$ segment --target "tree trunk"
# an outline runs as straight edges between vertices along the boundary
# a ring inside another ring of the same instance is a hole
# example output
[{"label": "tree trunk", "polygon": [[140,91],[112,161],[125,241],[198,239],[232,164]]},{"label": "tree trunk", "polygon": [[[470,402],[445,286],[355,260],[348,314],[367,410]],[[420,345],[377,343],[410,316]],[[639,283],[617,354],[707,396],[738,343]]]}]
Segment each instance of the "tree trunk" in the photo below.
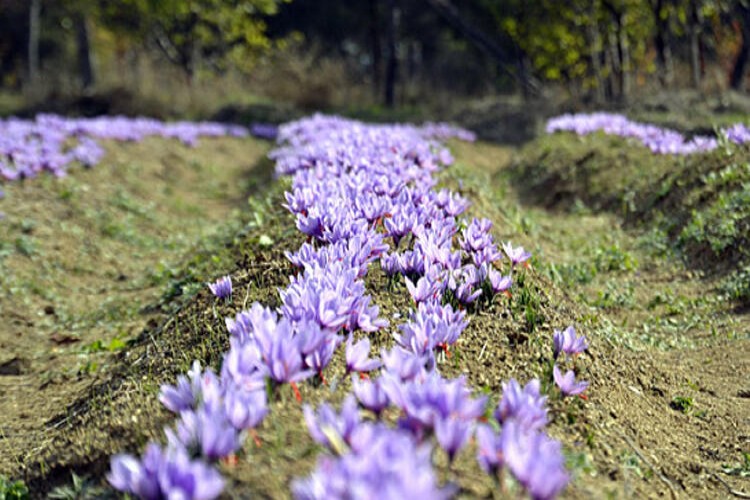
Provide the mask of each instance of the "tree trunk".
[{"label": "tree trunk", "polygon": [[90,89],[95,84],[95,78],[92,61],[92,53],[90,41],[88,18],[83,14],[79,14],[76,24],[76,33],[79,73],[83,91]]},{"label": "tree trunk", "polygon": [[702,19],[701,12],[696,0],[692,0],[690,3],[689,24],[688,29],[689,34],[690,58],[692,81],[694,88],[700,88],[701,80],[701,53],[700,34]]},{"label": "tree trunk", "polygon": [[673,65],[669,24],[669,13],[665,19],[662,12],[669,12],[665,4],[665,0],[656,0],[651,3],[656,29],[654,40],[656,51],[658,69],[659,73],[658,76],[660,84],[664,87],[668,87],[672,85],[673,79]]},{"label": "tree trunk", "polygon": [[620,98],[622,89],[622,76],[621,78],[622,67],[619,50],[619,39],[617,30],[614,31],[610,30],[609,37],[609,50],[608,48],[609,56],[610,70],[609,74],[611,93],[611,99],[616,100]]},{"label": "tree trunk", "polygon": [[391,108],[395,106],[395,89],[397,78],[398,63],[397,54],[396,34],[398,22],[398,13],[396,7],[396,0],[388,0],[387,26],[386,39],[388,57],[386,69],[385,85],[384,102],[387,107]]},{"label": "tree trunk", "polygon": [[372,65],[372,78],[373,92],[375,96],[379,96],[381,91],[382,59],[382,51],[380,41],[380,31],[378,13],[378,0],[369,0],[370,18],[370,37]]},{"label": "tree trunk", "polygon": [[630,52],[629,42],[625,28],[625,11],[623,10],[619,17],[617,25],[618,27],[618,48],[621,65],[621,98],[623,102],[627,102],[631,93],[631,80],[632,72]]},{"label": "tree trunk", "polygon": [[730,86],[736,90],[743,90],[744,78],[745,70],[750,59],[750,6],[745,6],[739,3],[737,10],[739,15],[742,33],[742,44],[740,48],[730,75]]},{"label": "tree trunk", "polygon": [[41,0],[31,0],[29,4],[29,22],[28,45],[28,72],[29,82],[33,85],[37,83],[39,78],[39,50],[40,28]]},{"label": "tree trunk", "polygon": [[595,3],[592,2],[589,17],[589,21],[587,27],[587,34],[590,52],[589,53],[594,82],[594,102],[597,104],[603,104],[605,97],[605,85],[603,79],[602,54],[602,48],[601,35],[599,29],[599,25],[595,13]]},{"label": "tree trunk", "polygon": [[478,49],[496,61],[498,68],[519,83],[524,93],[536,95],[540,94],[540,85],[527,71],[525,75],[519,75],[517,70],[519,63],[518,54],[507,54],[503,48],[495,42],[493,38],[474,26],[465,21],[458,11],[449,0],[425,0],[428,6],[432,8],[435,12],[468,41]]}]

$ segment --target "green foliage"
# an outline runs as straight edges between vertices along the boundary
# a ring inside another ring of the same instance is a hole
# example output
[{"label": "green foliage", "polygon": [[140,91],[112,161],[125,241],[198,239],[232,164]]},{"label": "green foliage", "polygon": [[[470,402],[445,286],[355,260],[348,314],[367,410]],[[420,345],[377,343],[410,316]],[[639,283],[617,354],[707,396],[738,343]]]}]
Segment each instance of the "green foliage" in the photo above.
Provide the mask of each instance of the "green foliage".
[{"label": "green foliage", "polygon": [[741,464],[733,466],[727,465],[723,465],[722,469],[725,474],[746,478],[750,478],[750,452],[743,452],[742,454],[743,460]]},{"label": "green foliage", "polygon": [[0,500],[26,500],[30,498],[28,489],[24,483],[21,480],[13,481],[2,475],[0,475]]},{"label": "green foliage", "polygon": [[744,183],[739,190],[721,192],[716,200],[707,207],[694,210],[690,221],[683,229],[680,238],[680,243],[695,243],[708,245],[713,252],[718,255],[724,251],[734,247],[746,229],[747,221],[750,216],[750,183]]},{"label": "green foliage", "polygon": [[686,414],[692,409],[694,405],[694,401],[691,397],[683,396],[675,396],[672,400],[670,404],[671,408]]},{"label": "green foliage", "polygon": [[96,486],[91,482],[82,478],[73,472],[71,475],[71,484],[63,486],[59,486],[50,492],[47,498],[54,500],[78,500],[98,498],[103,494],[103,489]]},{"label": "green foliage", "polygon": [[721,291],[725,293],[730,299],[742,302],[750,302],[750,266],[744,266],[727,277],[723,282],[721,286]]},{"label": "green foliage", "polygon": [[514,314],[521,314],[525,321],[527,332],[532,333],[536,330],[537,326],[541,325],[544,321],[541,308],[541,299],[537,290],[533,288],[531,284],[527,283],[525,272],[521,271],[515,275],[515,284],[514,289],[515,293],[512,307]]}]

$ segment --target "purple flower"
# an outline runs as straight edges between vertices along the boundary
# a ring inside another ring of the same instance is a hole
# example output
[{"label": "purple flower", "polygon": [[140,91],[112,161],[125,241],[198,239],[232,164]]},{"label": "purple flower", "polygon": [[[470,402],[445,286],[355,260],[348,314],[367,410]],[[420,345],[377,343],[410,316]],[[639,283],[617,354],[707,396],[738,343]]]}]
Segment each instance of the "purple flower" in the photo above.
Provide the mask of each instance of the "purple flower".
[{"label": "purple flower", "polygon": [[497,474],[503,464],[502,455],[502,441],[500,436],[487,424],[478,425],[475,433],[477,446],[477,460],[481,468],[488,474]]},{"label": "purple flower", "polygon": [[223,407],[214,409],[205,406],[199,409],[183,411],[177,424],[175,433],[169,430],[166,431],[168,439],[173,446],[183,445],[187,450],[210,460],[217,460],[233,453],[240,447],[239,435],[232,423],[228,420]]},{"label": "purple flower", "polygon": [[222,366],[221,377],[225,382],[230,382],[246,390],[251,391],[265,388],[265,379],[268,374],[268,368],[263,359],[259,346],[256,342],[252,341],[241,343],[235,338],[230,338],[230,350],[225,354]]},{"label": "purple flower", "polygon": [[161,449],[156,443],[148,443],[141,461],[129,454],[119,454],[112,457],[110,471],[106,478],[114,488],[128,494],[132,494],[144,499],[160,499],[161,492],[158,475],[164,457]]},{"label": "purple flower", "polygon": [[[159,399],[166,408],[175,413],[190,409],[194,409],[197,405],[201,398],[202,392],[202,371],[199,361],[194,361],[191,369],[188,373],[188,378],[183,375],[178,376],[176,386],[164,384],[160,387]],[[207,374],[212,372],[208,371]]]},{"label": "purple flower", "polygon": [[324,403],[319,406],[316,413],[306,404],[303,410],[305,421],[311,436],[317,442],[335,452],[341,452],[340,446],[344,443],[349,444],[353,432],[361,420],[355,397],[349,394],[342,405],[340,415],[336,413],[329,405]]},{"label": "purple flower", "polygon": [[425,366],[429,358],[423,356],[419,356],[399,346],[394,346],[390,351],[382,350],[381,356],[385,369],[390,373],[398,377],[402,381],[411,380],[426,374]]},{"label": "purple flower", "polygon": [[243,430],[254,428],[258,426],[268,413],[266,394],[265,390],[248,390],[230,383],[225,391],[224,404],[224,410],[228,419],[236,429]]},{"label": "purple flower", "polygon": [[293,336],[292,327],[286,319],[281,319],[277,325],[275,332],[271,332],[270,336],[258,341],[261,351],[262,358],[267,368],[269,376],[277,383],[284,383],[297,382],[313,376],[314,372],[305,369],[301,352]]},{"label": "purple flower", "polygon": [[419,446],[408,433],[398,430],[393,430],[381,425],[362,422],[352,433],[352,449],[338,457],[323,456],[319,460],[316,468],[310,476],[302,480],[295,480],[292,485],[294,497],[298,499],[379,498],[391,499],[402,498],[426,498],[439,500],[450,497],[454,491],[450,488],[440,489],[430,461],[431,449],[427,446]]},{"label": "purple flower", "polygon": [[404,278],[410,295],[415,302],[418,303],[435,300],[437,298],[438,288],[436,283],[430,280],[425,275],[424,277],[419,278],[416,285],[408,278]]},{"label": "purple flower", "polygon": [[380,382],[380,378],[374,381],[364,380],[360,381],[353,375],[352,380],[353,391],[358,400],[363,407],[375,413],[378,418],[384,409],[388,407],[390,403],[388,396],[382,388]]},{"label": "purple flower", "polygon": [[463,419],[451,417],[437,419],[435,423],[435,435],[439,444],[448,455],[451,462],[453,461],[457,453],[467,444],[472,432],[472,423]]},{"label": "purple flower", "polygon": [[271,140],[275,140],[278,134],[278,128],[276,125],[264,123],[253,123],[250,129],[250,133],[254,136],[262,139]]},{"label": "purple flower", "polygon": [[522,389],[519,383],[513,378],[507,383],[503,383],[503,390],[501,399],[497,408],[494,413],[495,420],[504,425],[508,420],[515,420],[523,427],[529,429],[541,429],[547,424],[546,396],[542,396],[540,392],[540,383],[539,379],[533,379]]},{"label": "purple flower", "polygon": [[507,242],[503,244],[503,249],[506,254],[511,261],[513,266],[526,262],[531,256],[531,253],[525,251],[522,246],[514,247],[511,242]]},{"label": "purple flower", "polygon": [[373,359],[369,359],[370,345],[370,341],[366,338],[354,344],[352,335],[349,335],[346,345],[346,365],[347,373],[354,372],[368,372],[380,367],[382,362]]},{"label": "purple flower", "polygon": [[560,443],[553,440],[540,431],[526,429],[512,419],[504,424],[501,435],[501,444],[504,463],[517,479],[534,499],[543,500],[555,498],[565,487],[569,480],[564,463],[564,457],[562,453]]},{"label": "purple flower", "polygon": [[223,489],[224,483],[218,471],[214,468],[200,461],[191,461],[184,452],[179,451],[169,454],[159,472],[159,481],[161,490],[166,498],[175,498],[201,500],[210,500],[218,497]]},{"label": "purple flower", "polygon": [[585,381],[576,382],[575,378],[575,374],[573,370],[569,370],[563,375],[556,364],[553,368],[553,376],[556,384],[565,396],[582,394],[585,389],[589,386],[589,383]]},{"label": "purple flower", "polygon": [[220,278],[215,282],[208,285],[212,293],[218,298],[223,299],[230,297],[232,293],[232,282],[230,276],[225,276]]},{"label": "purple flower", "polygon": [[563,352],[567,355],[576,355],[581,353],[588,348],[588,343],[585,336],[578,337],[573,326],[570,326],[563,331],[554,330],[553,336],[554,352],[554,357],[556,360],[560,353]]},{"label": "purple flower", "polygon": [[322,372],[330,362],[337,347],[343,339],[341,336],[329,334],[324,342],[311,352],[305,356],[304,360],[306,365],[315,372],[322,376]]},{"label": "purple flower", "polygon": [[211,500],[218,497],[223,489],[224,483],[218,471],[200,460],[191,460],[183,448],[167,448],[164,452],[157,444],[149,443],[141,461],[130,455],[116,455],[111,460],[111,469],[107,479],[113,487],[125,493],[131,494],[146,500],[158,500],[164,498],[174,498],[196,500]]},{"label": "purple flower", "polygon": [[499,272],[494,269],[489,269],[489,278],[492,289],[496,293],[506,292],[512,285],[512,276],[504,276]]},{"label": "purple flower", "polygon": [[490,233],[492,226],[492,222],[487,219],[476,219],[475,217],[463,232],[463,237],[460,242],[461,248],[468,253],[478,252],[493,245],[493,239]]}]

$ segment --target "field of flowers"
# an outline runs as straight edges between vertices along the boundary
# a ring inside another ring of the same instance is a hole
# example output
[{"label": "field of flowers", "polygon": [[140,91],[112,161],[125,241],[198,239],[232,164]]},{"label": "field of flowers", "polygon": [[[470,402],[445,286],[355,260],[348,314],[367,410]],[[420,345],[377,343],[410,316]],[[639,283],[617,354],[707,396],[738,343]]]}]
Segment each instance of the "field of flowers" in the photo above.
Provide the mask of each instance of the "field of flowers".
[{"label": "field of flowers", "polygon": [[[254,126],[252,134],[278,141],[270,155],[278,178],[262,202],[253,201],[251,219],[231,248],[237,269],[213,281],[155,329],[148,329],[119,355],[117,371],[51,421],[56,433],[23,458],[20,469],[33,491],[49,491],[48,480],[61,485],[72,471],[87,476],[91,483],[74,483],[78,496],[112,496],[111,487],[139,498],[293,497],[297,498],[510,497],[555,498],[688,492],[692,498],[710,498],[722,486],[713,470],[736,449],[713,433],[716,456],[696,469],[690,450],[706,440],[699,436],[720,427],[680,392],[689,371],[696,391],[706,383],[715,396],[713,367],[695,365],[706,353],[629,351],[609,329],[608,306],[576,303],[572,281],[561,282],[551,254],[571,243],[557,239],[566,225],[580,229],[581,215],[561,219],[522,208],[505,187],[526,164],[511,165],[509,179],[496,162],[501,149],[475,143],[472,133],[445,124],[374,125],[318,114],[280,127]],[[549,122],[548,131],[570,130],[586,135],[594,131],[637,139],[654,153],[699,154],[745,143],[739,127],[720,140],[701,138],[688,141],[678,134],[631,122],[615,115],[564,116]],[[620,280],[638,264],[612,253],[607,264],[596,263],[596,271]],[[727,370],[743,370],[743,346],[726,345]],[[743,404],[709,406],[719,420],[741,416]],[[77,135],[98,137],[92,124],[62,141],[64,155]],[[670,440],[664,461],[655,459],[652,439]],[[203,125],[204,133],[241,133]],[[737,391],[743,382],[735,379],[721,390]],[[135,136],[160,127],[135,126]],[[650,269],[653,289],[661,269]],[[534,231],[536,224],[550,228],[547,235]],[[533,152],[555,156],[546,145]],[[670,361],[672,355],[686,363],[684,369]],[[490,171],[470,170],[472,161]],[[645,306],[656,313],[663,303]],[[458,164],[445,141],[458,153]]]}]

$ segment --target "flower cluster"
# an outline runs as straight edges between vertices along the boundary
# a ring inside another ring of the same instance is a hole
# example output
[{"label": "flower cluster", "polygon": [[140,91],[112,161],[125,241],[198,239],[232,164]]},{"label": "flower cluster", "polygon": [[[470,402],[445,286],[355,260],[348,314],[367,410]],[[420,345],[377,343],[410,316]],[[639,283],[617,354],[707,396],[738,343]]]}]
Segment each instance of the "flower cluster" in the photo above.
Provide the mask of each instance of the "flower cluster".
[{"label": "flower cluster", "polygon": [[[318,116],[281,127],[278,135],[284,146],[272,153],[277,162],[277,174],[293,175],[292,190],[286,194],[286,208],[296,216],[297,226],[311,240],[288,258],[304,271],[297,280],[305,280],[310,269],[321,269],[335,277],[340,262],[356,270],[358,279],[367,273],[369,264],[377,259],[387,276],[401,276],[416,307],[394,335],[395,346],[381,352],[381,362],[373,360],[368,369],[382,364],[380,377],[368,380],[352,379],[353,395],[347,396],[339,413],[325,403],[316,410],[306,406],[305,417],[311,437],[330,451],[321,457],[311,477],[294,482],[293,491],[298,498],[346,498],[353,494],[397,499],[413,494],[431,498],[451,495],[451,487],[437,488],[429,457],[432,445],[440,446],[452,460],[471,440],[478,428],[505,448],[494,449],[495,470],[506,466],[524,487],[536,498],[552,498],[568,483],[560,445],[542,433],[546,420],[545,398],[539,395],[539,381],[529,384],[537,392],[530,403],[512,392],[518,388],[514,380],[503,396],[503,421],[503,443],[491,428],[477,424],[485,413],[486,397],[473,398],[463,378],[446,379],[439,373],[436,353],[456,343],[467,324],[465,308],[509,291],[515,267],[527,264],[531,254],[507,242],[500,251],[491,234],[492,223],[485,219],[459,220],[469,203],[449,190],[434,191],[433,172],[453,161],[448,152],[428,137],[458,136],[469,140],[473,137],[446,126],[369,126],[338,118]],[[400,413],[397,429],[388,428],[379,418],[388,407]],[[375,415],[377,421],[362,420],[357,405]],[[347,342],[347,369],[351,372],[351,345]],[[336,301],[346,304],[346,292],[339,292]],[[498,271],[507,257],[507,275]],[[345,321],[345,307],[339,322]]]},{"label": "flower cluster", "polygon": [[[149,499],[140,485],[145,476],[159,495],[186,498],[213,498],[218,489],[199,497],[197,493],[170,489],[172,483],[161,481],[160,469],[177,468],[181,477],[199,481],[217,459],[234,453],[267,413],[265,388],[290,384],[299,397],[296,384],[315,376],[325,383],[325,371],[338,347],[345,343],[346,372],[352,375],[353,393],[346,396],[339,413],[326,404],[303,408],[310,436],[327,449],[311,476],[294,482],[293,493],[300,498],[347,498],[354,496],[401,498],[410,495],[428,498],[450,497],[454,489],[439,486],[431,464],[432,447],[440,446],[451,460],[476,436],[481,449],[492,446],[491,454],[480,453],[480,463],[489,463],[494,472],[506,467],[535,498],[552,498],[568,483],[559,444],[543,434],[547,409],[537,380],[521,390],[514,380],[505,389],[496,417],[501,434],[480,424],[486,408],[486,397],[474,398],[464,379],[445,379],[440,373],[437,353],[448,355],[468,323],[466,310],[510,291],[516,267],[528,264],[530,253],[507,242],[500,251],[490,232],[492,223],[484,219],[462,220],[469,201],[447,190],[435,191],[433,173],[452,162],[451,154],[435,138],[458,137],[473,140],[471,133],[445,125],[367,125],[341,118],[318,115],[279,127],[278,138],[281,146],[271,153],[278,174],[294,176],[284,204],[308,239],[297,251],[285,254],[298,270],[280,294],[280,307],[274,311],[257,303],[226,321],[231,343],[218,376],[197,366],[174,386],[162,387],[161,401],[180,416],[175,428],[167,430],[166,450],[151,445],[141,461],[126,454],[113,458],[110,482],[120,489]],[[363,280],[375,262],[396,282],[402,278],[415,304],[405,323],[398,326],[393,346],[373,358],[369,338],[356,338],[389,325],[369,297]],[[388,427],[379,417],[389,408],[400,415],[397,428]],[[374,413],[376,421],[361,419],[361,409]],[[377,378],[363,375],[380,369]]]},{"label": "flower cluster", "polygon": [[653,125],[635,122],[628,119],[622,115],[602,112],[587,114],[567,114],[556,117],[548,121],[546,127],[547,134],[559,131],[571,131],[581,136],[600,131],[606,134],[635,139],[639,141],[653,152],[659,154],[687,155],[697,153],[711,151],[718,146],[717,140],[711,137],[697,136],[689,140],[678,132]]},{"label": "flower cluster", "polygon": [[40,114],[33,120],[10,118],[0,121],[0,180],[12,181],[34,177],[45,171],[57,176],[64,176],[71,164],[80,164],[87,167],[95,166],[102,158],[104,150],[95,139],[110,139],[120,141],[139,141],[148,136],[158,136],[177,139],[188,145],[194,145],[200,136],[247,136],[247,131],[244,127],[230,126],[209,122],[176,122],[168,123],[146,118],[109,117],[89,118],[66,118],[49,114]]},{"label": "flower cluster", "polygon": [[[574,328],[571,326],[562,331],[554,330],[553,337],[554,360],[558,359],[560,353],[564,353],[566,358],[575,357],[585,351],[588,347],[588,342],[585,336],[578,336]],[[575,372],[569,369],[564,375],[556,364],[553,367],[553,378],[556,384],[564,396],[575,395],[581,395],[589,385],[586,381],[575,382]]]},{"label": "flower cluster", "polygon": [[209,369],[203,370],[197,360],[186,376],[179,376],[176,385],[162,385],[159,398],[164,406],[179,416],[174,429],[165,429],[168,443],[164,448],[150,442],[141,460],[129,454],[122,454],[112,457],[108,479],[115,488],[143,499],[180,498],[215,499],[223,489],[223,479],[212,464],[238,450],[245,434],[251,431],[262,421],[267,412],[266,394],[262,386],[249,384],[241,377],[232,372],[230,360],[226,359],[220,377]]}]

